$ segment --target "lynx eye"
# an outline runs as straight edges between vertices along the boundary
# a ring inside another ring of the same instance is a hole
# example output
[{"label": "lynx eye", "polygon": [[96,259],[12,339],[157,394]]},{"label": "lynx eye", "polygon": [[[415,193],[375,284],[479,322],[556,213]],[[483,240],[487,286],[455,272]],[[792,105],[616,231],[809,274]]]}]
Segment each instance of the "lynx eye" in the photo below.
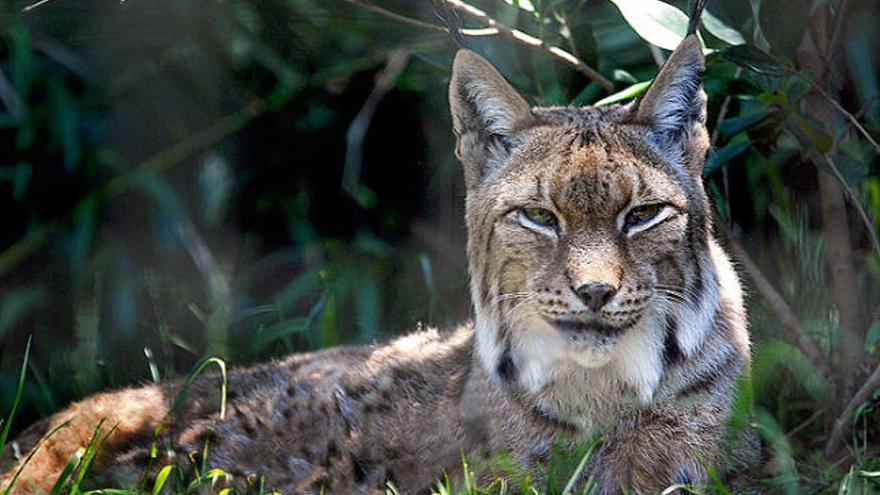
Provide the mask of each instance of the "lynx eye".
[{"label": "lynx eye", "polygon": [[646,225],[657,217],[665,206],[661,204],[652,204],[646,205],[638,206],[630,210],[625,217],[623,227],[625,231],[629,231],[630,229]]},{"label": "lynx eye", "polygon": [[520,210],[521,216],[528,222],[538,227],[555,230],[558,226],[558,219],[553,213],[548,210],[541,208],[524,208]]}]

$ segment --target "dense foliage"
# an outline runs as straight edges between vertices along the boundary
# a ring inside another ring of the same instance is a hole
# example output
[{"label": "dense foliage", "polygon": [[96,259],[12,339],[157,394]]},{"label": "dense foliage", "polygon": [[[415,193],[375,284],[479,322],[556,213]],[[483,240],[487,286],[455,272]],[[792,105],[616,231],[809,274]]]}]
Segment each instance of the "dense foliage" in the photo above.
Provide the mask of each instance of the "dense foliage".
[{"label": "dense foliage", "polygon": [[[463,222],[463,183],[453,150],[445,91],[455,45],[445,27],[462,27],[466,44],[489,58],[534,105],[603,104],[632,97],[643,89],[684,32],[686,2],[650,0],[484,0],[480,1],[328,0],[54,0],[23,11],[31,2],[12,0],[0,4],[0,385],[0,412],[18,406],[12,432],[74,400],[106,387],[185,376],[204,355],[239,365],[285,353],[383,339],[423,324],[446,326],[469,317]],[[879,6],[870,0],[712,0],[702,29],[708,55],[705,79],[714,149],[704,171],[722,238],[736,256],[749,290],[754,349],[752,380],[743,384],[735,421],[755,421],[767,444],[766,488],[771,493],[872,493],[880,488],[875,399],[880,342],[880,163]],[[32,341],[21,401],[15,399],[27,339]],[[539,45],[510,34],[509,28],[530,34]]]}]

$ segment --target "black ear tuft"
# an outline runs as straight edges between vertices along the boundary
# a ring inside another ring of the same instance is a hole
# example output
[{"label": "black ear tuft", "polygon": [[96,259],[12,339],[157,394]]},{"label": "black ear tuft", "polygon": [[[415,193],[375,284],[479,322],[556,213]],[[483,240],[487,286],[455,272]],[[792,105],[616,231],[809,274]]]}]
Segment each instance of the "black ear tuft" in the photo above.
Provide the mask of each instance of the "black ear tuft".
[{"label": "black ear tuft", "polygon": [[705,8],[709,0],[692,0],[690,12],[689,22],[687,30],[687,36],[694,35],[698,32],[700,25],[700,21],[702,12]]},{"label": "black ear tuft", "polygon": [[457,12],[451,9],[445,0],[434,0],[434,10],[435,14],[440,20],[442,25],[445,26],[455,44],[461,49],[469,48],[466,40],[462,32],[462,24]]}]

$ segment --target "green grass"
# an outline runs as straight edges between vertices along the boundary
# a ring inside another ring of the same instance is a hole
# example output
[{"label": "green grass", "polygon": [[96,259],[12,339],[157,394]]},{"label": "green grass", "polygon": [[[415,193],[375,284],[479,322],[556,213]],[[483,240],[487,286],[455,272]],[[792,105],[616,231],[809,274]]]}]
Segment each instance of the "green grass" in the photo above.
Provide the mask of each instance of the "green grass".
[{"label": "green grass", "polygon": [[[517,470],[512,460],[502,453],[489,460],[481,459],[469,460],[462,456],[460,475],[455,483],[447,476],[437,482],[432,492],[436,495],[506,495],[510,494],[593,495],[599,489],[590,478],[579,491],[575,490],[585,467],[601,440],[593,439],[568,452],[555,448],[543,477],[536,478]],[[105,441],[115,431],[116,425],[106,426],[101,419],[86,445],[72,456],[48,495],[157,495],[168,493],[183,495],[201,493],[229,477],[223,469],[209,468],[210,443],[206,440],[200,455],[187,467],[176,464],[168,464],[153,472],[151,464],[145,467],[144,475],[138,487],[109,487],[86,489],[96,457]],[[880,492],[880,461],[870,458],[868,445],[856,445],[857,463],[842,469],[838,466],[819,467],[820,477],[808,493],[836,493],[840,495],[866,495]],[[759,408],[754,423],[768,445],[768,452],[779,467],[779,473],[763,481],[767,493],[804,494],[803,475],[798,473],[793,451],[787,437],[771,414]],[[225,361],[209,356],[199,361],[186,379],[168,414],[172,415],[184,401],[190,385],[212,364],[220,369],[220,419],[225,413],[227,379]],[[709,466],[712,484],[708,486],[672,485],[660,495],[674,494],[678,490],[697,495],[730,495],[731,491],[726,487],[717,472]],[[26,348],[16,391],[16,401],[5,420],[0,440],[6,441],[24,387],[29,355],[29,344]],[[278,492],[268,490],[264,478],[249,478],[244,493],[228,487],[219,491],[221,495],[272,495]],[[45,442],[69,424],[63,423],[49,431],[29,454],[8,486],[2,488],[0,495],[11,495],[19,474]],[[155,428],[150,460],[157,458],[159,436],[167,422],[163,421]],[[497,474],[491,482],[480,484],[476,473],[484,470]],[[404,495],[389,481],[386,491],[387,495]],[[476,461],[477,469],[471,466]]]}]

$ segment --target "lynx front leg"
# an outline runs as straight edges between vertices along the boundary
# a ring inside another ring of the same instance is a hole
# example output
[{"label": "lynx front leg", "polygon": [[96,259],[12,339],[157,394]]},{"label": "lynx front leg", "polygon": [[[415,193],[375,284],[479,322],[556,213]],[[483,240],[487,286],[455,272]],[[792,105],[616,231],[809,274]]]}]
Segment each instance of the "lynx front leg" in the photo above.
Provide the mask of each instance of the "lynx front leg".
[{"label": "lynx front leg", "polygon": [[650,494],[659,493],[673,484],[705,485],[709,480],[707,468],[713,466],[723,436],[726,417],[723,408],[705,404],[686,407],[663,404],[641,412],[621,424],[616,433],[605,441],[599,455],[599,462],[594,476],[601,488],[600,493],[607,495],[626,493]]}]

